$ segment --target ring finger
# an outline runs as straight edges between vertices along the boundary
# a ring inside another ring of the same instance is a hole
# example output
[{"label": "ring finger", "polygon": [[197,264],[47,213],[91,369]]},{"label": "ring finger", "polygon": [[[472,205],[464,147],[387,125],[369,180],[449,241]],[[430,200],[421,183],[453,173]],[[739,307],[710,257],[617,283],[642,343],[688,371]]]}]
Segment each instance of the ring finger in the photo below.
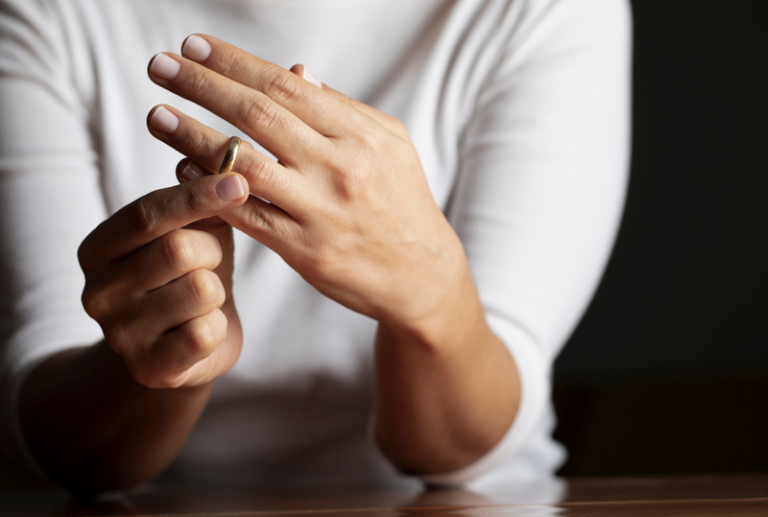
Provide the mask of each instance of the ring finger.
[{"label": "ring finger", "polygon": [[[148,126],[151,133],[157,138],[212,172],[218,171],[230,138],[169,106],[157,106],[148,115]],[[308,205],[304,195],[306,188],[304,177],[294,170],[287,168],[248,146],[241,146],[236,159],[233,169],[245,177],[253,194],[274,204],[290,215],[296,215],[300,208]]]}]

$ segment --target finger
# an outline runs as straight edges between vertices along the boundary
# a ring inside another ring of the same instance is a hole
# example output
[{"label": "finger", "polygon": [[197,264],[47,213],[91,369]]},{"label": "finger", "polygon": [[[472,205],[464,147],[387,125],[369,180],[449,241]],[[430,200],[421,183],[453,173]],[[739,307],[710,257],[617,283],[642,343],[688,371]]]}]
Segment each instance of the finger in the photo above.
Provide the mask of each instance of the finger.
[{"label": "finger", "polygon": [[354,130],[360,124],[364,122],[359,114],[324,93],[323,87],[319,88],[281,67],[252,55],[232,45],[211,36],[197,34],[187,37],[182,46],[182,55],[226,77],[259,91],[294,114],[317,132],[328,137],[341,137]]},{"label": "finger", "polygon": [[[244,204],[227,213],[219,215],[219,219],[233,227],[240,230],[276,252],[300,229],[301,219],[295,218],[288,214],[277,206],[252,195]],[[177,176],[180,182],[192,181],[195,179],[212,173],[185,157],[177,166]]]},{"label": "finger", "polygon": [[232,173],[227,175],[203,177],[199,180],[152,192],[125,206],[97,227],[84,241],[79,251],[80,263],[86,268],[101,261],[119,259],[165,234],[194,222],[226,212],[244,203],[248,197],[248,183],[242,176]]},{"label": "finger", "polygon": [[136,361],[135,373],[131,372],[144,385],[153,388],[175,388],[185,383],[189,376],[191,368],[212,355],[227,336],[227,319],[221,310],[217,309],[189,320],[159,339]]},{"label": "finger", "polygon": [[149,76],[154,82],[180,96],[196,103],[238,127],[284,163],[295,167],[318,155],[318,149],[328,145],[328,141],[288,110],[261,92],[219,74],[195,62],[182,57],[168,54],[157,54],[149,64]]},{"label": "finger", "polygon": [[214,270],[222,262],[223,252],[219,240],[209,232],[190,229],[177,229],[169,232],[129,255],[117,264],[114,275],[114,282],[130,288],[133,292],[144,293],[165,285],[190,272],[200,269]]},{"label": "finger", "polygon": [[[408,135],[405,127],[399,119],[384,113],[366,104],[351,98],[343,94],[324,84],[322,89],[339,102],[348,106],[362,113],[377,122],[390,132],[396,135],[401,136]],[[304,65],[295,65],[291,70],[300,75],[305,71]]]},{"label": "finger", "polygon": [[186,274],[164,286],[144,294],[139,306],[140,312],[135,320],[137,328],[131,330],[136,335],[142,335],[152,337],[168,332],[182,324],[186,321],[219,308],[223,305],[226,299],[225,289],[218,275],[210,270],[200,269]]},{"label": "finger", "polygon": [[[218,171],[231,138],[211,128],[169,106],[158,106],[151,111],[148,117],[148,128],[153,135],[210,172]],[[287,168],[250,147],[240,146],[233,169],[244,176],[248,182],[250,192],[280,207],[288,213],[292,213],[307,202],[303,195],[307,189],[305,179],[295,171]],[[179,172],[180,179],[190,180],[202,176],[192,168],[186,172],[186,167]],[[178,120],[172,132],[167,132],[162,120],[168,116],[174,116]]]}]

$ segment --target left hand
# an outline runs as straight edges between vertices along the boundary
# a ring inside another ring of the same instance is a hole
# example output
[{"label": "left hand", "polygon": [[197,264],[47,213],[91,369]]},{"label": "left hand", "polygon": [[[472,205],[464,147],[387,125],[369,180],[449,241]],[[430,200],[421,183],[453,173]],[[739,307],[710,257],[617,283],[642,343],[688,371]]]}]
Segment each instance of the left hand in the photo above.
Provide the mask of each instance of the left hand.
[{"label": "left hand", "polygon": [[[390,328],[421,332],[439,325],[441,306],[460,297],[470,277],[462,245],[432,197],[416,151],[403,125],[396,119],[324,86],[320,87],[302,78],[302,64],[288,71],[210,36],[191,36],[184,44],[183,56],[159,53],[149,65],[149,77],[161,86],[204,107],[239,128],[276,157],[277,162],[248,146],[241,146],[234,169],[248,180],[250,191],[270,204],[252,196],[245,204],[221,216],[227,222],[272,249],[321,293],[349,308],[387,324]],[[217,171],[230,138],[167,106],[163,106],[178,118],[178,125],[156,124],[151,113],[149,120],[150,133],[209,171]]]}]

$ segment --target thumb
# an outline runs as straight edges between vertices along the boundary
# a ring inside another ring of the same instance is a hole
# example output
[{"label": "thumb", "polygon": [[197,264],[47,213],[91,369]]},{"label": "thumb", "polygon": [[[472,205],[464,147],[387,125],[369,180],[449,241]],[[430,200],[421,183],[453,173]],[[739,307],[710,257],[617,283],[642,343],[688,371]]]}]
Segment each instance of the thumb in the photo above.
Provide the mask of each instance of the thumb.
[{"label": "thumb", "polygon": [[[217,176],[207,176],[175,186],[152,192],[123,207],[96,228],[84,241],[81,249],[89,250],[95,247],[88,243],[98,243],[99,257],[103,256],[106,249],[107,259],[116,259],[124,256],[173,230],[185,227],[195,222],[227,212],[245,203],[248,198],[249,188],[246,179],[235,172]],[[81,262],[88,262],[92,257],[87,253],[81,256]]]}]

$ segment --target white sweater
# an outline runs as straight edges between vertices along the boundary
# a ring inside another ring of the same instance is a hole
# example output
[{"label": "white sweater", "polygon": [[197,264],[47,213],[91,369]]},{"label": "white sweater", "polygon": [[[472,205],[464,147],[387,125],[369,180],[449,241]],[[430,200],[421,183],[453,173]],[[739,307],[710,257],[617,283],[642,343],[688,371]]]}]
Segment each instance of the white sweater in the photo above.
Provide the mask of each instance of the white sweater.
[{"label": "white sweater", "polygon": [[[53,352],[102,340],[101,328],[86,315],[79,300],[84,280],[75,256],[79,243],[97,224],[120,207],[153,190],[174,184],[178,154],[149,135],[144,120],[151,106],[167,102],[228,135],[240,133],[222,120],[152,84],[145,73],[148,61],[158,51],[176,51],[190,32],[210,33],[285,68],[302,62],[327,85],[401,119],[417,148],[433,194],[463,242],[490,326],[510,349],[521,375],[522,400],[518,415],[503,440],[484,457],[460,471],[423,478],[432,483],[487,483],[551,475],[565,455],[550,436],[554,423],[549,397],[552,362],[591,300],[609,255],[622,210],[628,170],[631,26],[627,0],[0,0],[0,443],[5,454],[34,467],[17,425],[15,405],[23,375]],[[274,253],[239,232],[236,236],[235,294],[246,338],[239,363],[216,383],[209,405],[166,477],[256,483],[269,486],[386,485],[415,483],[395,470],[365,435],[371,411],[372,345],[376,323],[320,295]]]}]

